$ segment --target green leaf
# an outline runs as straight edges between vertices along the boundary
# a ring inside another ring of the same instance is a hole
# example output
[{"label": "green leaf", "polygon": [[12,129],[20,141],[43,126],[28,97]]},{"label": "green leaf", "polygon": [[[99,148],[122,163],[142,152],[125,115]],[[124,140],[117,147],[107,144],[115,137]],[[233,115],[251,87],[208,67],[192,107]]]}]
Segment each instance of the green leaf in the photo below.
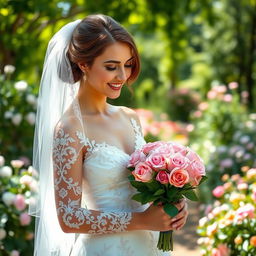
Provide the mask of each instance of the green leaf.
[{"label": "green leaf", "polygon": [[178,189],[179,188],[173,187],[169,187],[167,191],[167,197],[169,201],[173,201],[173,198],[177,195]]},{"label": "green leaf", "polygon": [[154,192],[161,188],[163,186],[161,184],[154,180],[148,183],[144,183],[146,184],[150,191]]},{"label": "green leaf", "polygon": [[199,183],[199,185],[200,185],[208,179],[208,177],[204,176],[203,176]]},{"label": "green leaf", "polygon": [[143,199],[143,194],[141,193],[139,193],[132,196],[133,201],[134,200],[142,203]]},{"label": "green leaf", "polygon": [[130,181],[134,181],[135,179],[135,177],[133,175],[129,175],[128,178]]},{"label": "green leaf", "polygon": [[173,217],[177,215],[179,211],[178,210],[174,205],[170,204],[165,204],[164,206],[164,210],[169,216]]},{"label": "green leaf", "polygon": [[154,197],[155,196],[161,195],[165,193],[165,190],[163,189],[159,189],[154,193]]},{"label": "green leaf", "polygon": [[198,197],[194,191],[195,190],[188,190],[190,191],[186,191],[182,193],[182,194],[190,200],[193,201],[198,201],[199,200]]}]

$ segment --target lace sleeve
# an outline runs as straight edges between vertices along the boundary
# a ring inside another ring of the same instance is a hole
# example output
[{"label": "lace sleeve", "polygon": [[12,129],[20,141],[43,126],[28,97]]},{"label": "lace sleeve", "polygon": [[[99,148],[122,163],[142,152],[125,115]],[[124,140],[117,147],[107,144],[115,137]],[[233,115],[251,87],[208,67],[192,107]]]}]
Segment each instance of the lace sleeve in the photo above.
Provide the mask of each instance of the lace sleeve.
[{"label": "lace sleeve", "polygon": [[79,131],[74,131],[62,125],[58,125],[55,129],[54,137],[53,150],[54,185],[56,206],[58,218],[61,227],[64,232],[102,234],[126,231],[132,217],[132,213],[103,212],[81,208],[82,189],[82,179],[83,173],[82,169],[83,161],[83,150],[86,149],[86,141],[79,139]]}]

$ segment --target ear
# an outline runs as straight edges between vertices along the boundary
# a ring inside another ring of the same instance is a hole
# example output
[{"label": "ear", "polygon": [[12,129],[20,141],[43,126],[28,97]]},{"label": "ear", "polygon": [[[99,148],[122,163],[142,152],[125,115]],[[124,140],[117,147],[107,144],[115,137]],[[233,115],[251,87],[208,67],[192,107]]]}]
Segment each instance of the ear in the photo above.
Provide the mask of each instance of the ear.
[{"label": "ear", "polygon": [[78,63],[78,65],[82,72],[85,73],[88,71],[88,66],[84,63]]}]

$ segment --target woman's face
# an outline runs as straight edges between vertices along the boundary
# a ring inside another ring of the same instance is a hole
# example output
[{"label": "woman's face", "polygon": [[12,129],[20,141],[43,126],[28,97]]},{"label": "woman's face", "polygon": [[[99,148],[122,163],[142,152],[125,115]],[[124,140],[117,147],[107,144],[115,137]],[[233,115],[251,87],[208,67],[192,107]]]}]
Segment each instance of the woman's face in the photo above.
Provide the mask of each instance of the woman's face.
[{"label": "woman's face", "polygon": [[124,43],[116,42],[111,45],[107,47],[103,53],[100,56],[96,57],[91,67],[87,69],[86,76],[86,86],[90,86],[92,90],[93,89],[99,93],[104,95],[109,98],[114,99],[120,96],[121,90],[123,86],[131,74],[133,62],[133,57],[132,56],[130,47]]}]

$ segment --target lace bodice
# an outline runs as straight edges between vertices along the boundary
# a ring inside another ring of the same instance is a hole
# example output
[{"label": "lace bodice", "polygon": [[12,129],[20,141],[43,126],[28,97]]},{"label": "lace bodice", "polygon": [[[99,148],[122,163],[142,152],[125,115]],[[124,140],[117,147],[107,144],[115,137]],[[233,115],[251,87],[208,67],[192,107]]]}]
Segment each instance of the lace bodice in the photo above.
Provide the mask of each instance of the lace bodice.
[{"label": "lace bodice", "polygon": [[[126,168],[130,155],[115,146],[110,145],[104,142],[98,144],[93,140],[89,140],[82,131],[69,128],[58,125],[55,130],[53,150],[54,176],[56,207],[60,224],[64,230],[70,232],[99,234],[112,233],[125,231],[131,220],[132,216],[131,212],[138,211],[142,211],[146,208],[130,198],[135,192],[129,182],[128,178],[129,172]],[[145,144],[140,127],[134,118],[130,119],[135,134],[134,151],[140,148]],[[82,154],[82,150],[85,146],[87,150],[85,155]]]}]

